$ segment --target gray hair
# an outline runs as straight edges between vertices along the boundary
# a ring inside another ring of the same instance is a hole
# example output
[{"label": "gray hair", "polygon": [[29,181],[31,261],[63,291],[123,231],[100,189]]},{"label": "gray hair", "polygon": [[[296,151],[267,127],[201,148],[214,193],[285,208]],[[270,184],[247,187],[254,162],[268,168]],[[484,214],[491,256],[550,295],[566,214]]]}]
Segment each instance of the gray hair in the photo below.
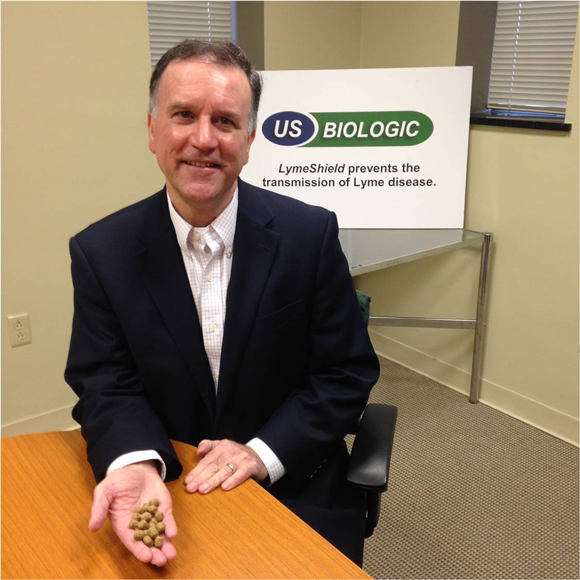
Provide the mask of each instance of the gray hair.
[{"label": "gray hair", "polygon": [[155,118],[159,109],[159,87],[162,74],[170,63],[175,60],[183,61],[188,60],[200,60],[228,67],[237,67],[245,73],[251,89],[252,102],[248,122],[248,133],[252,133],[257,125],[257,117],[262,88],[262,79],[260,74],[253,66],[241,48],[230,42],[210,42],[193,39],[189,39],[181,42],[170,49],[159,59],[151,75],[149,91],[149,111]]}]

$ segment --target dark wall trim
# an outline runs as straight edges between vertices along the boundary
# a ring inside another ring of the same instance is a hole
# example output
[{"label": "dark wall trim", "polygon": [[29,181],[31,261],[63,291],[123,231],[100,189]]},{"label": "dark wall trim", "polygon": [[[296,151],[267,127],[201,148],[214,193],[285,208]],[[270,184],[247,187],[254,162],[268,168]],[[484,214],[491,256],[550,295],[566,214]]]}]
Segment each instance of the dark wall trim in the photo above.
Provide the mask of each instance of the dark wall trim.
[{"label": "dark wall trim", "polygon": [[525,129],[546,130],[564,132],[570,132],[573,125],[562,120],[547,119],[514,117],[503,116],[499,117],[485,112],[481,112],[470,115],[470,125],[482,125],[508,127]]},{"label": "dark wall trim", "polygon": [[481,111],[487,108],[487,101],[489,85],[497,9],[497,1],[461,1],[460,7],[456,61],[456,66],[473,66],[473,78],[471,112]]},{"label": "dark wall trim", "polygon": [[237,24],[238,44],[244,51],[254,66],[259,70],[265,70],[264,25],[264,1],[236,1],[237,11]]}]

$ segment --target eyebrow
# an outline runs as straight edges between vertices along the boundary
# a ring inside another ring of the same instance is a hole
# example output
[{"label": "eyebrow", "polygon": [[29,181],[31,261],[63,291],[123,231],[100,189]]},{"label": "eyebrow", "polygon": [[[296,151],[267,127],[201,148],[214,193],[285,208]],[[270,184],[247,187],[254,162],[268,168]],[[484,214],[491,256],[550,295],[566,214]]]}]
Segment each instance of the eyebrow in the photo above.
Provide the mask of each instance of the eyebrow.
[{"label": "eyebrow", "polygon": [[175,103],[169,106],[168,106],[167,110],[168,112],[172,112],[176,110],[187,109],[191,108],[186,104],[182,103]]},{"label": "eyebrow", "polygon": [[[167,108],[167,112],[171,113],[178,110],[188,110],[191,108],[188,104],[182,103],[174,103]],[[232,111],[227,111],[222,111],[217,113],[218,116],[222,116],[230,118],[240,123],[242,116]]]}]

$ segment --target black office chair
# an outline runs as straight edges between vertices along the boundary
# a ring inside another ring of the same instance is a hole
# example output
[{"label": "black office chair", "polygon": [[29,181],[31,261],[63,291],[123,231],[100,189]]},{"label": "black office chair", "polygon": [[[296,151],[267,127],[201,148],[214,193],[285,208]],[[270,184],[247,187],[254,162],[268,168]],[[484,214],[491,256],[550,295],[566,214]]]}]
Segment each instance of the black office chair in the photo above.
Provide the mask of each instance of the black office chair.
[{"label": "black office chair", "polygon": [[[379,404],[368,404],[359,422],[352,448],[347,481],[351,484],[365,491],[367,498],[367,514],[365,539],[371,536],[378,522],[380,514],[381,494],[387,490],[388,484],[390,461],[397,415],[397,408],[391,405]],[[370,297],[357,290],[357,294],[363,317],[368,326],[370,304]]]}]

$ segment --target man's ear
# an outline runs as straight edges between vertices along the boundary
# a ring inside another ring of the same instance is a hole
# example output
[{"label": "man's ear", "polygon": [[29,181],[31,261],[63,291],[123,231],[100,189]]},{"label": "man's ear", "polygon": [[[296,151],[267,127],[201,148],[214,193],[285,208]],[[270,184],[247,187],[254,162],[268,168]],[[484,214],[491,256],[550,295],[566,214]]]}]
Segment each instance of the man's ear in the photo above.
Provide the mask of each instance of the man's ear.
[{"label": "man's ear", "polygon": [[251,146],[255,138],[256,134],[256,129],[254,129],[254,131],[249,135],[246,153],[246,157],[244,162],[244,166],[248,162],[249,158],[249,154]]},{"label": "man's ear", "polygon": [[149,138],[149,148],[152,153],[155,154],[155,140],[154,133],[155,121],[151,113],[147,113],[147,123]]}]

